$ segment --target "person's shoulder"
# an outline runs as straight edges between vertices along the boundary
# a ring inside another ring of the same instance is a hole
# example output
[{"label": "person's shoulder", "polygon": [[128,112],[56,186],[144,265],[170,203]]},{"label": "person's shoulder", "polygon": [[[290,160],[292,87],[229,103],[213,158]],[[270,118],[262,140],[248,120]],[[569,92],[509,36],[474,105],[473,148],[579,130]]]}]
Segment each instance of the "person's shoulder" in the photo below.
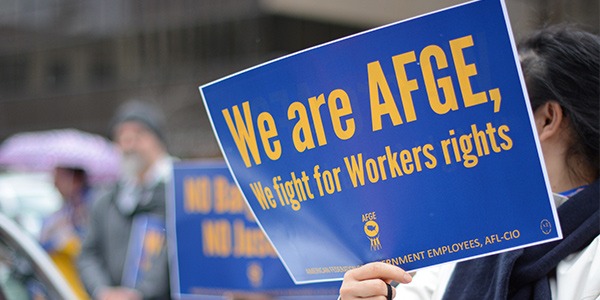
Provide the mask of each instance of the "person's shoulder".
[{"label": "person's shoulder", "polygon": [[94,189],[91,193],[90,198],[92,210],[100,206],[104,206],[111,202],[115,197],[116,193],[119,188],[118,182],[94,187]]},{"label": "person's shoulder", "polygon": [[575,252],[571,254],[561,261],[563,263],[573,264],[578,261],[583,261],[587,266],[590,262],[594,262],[600,265],[600,235],[597,235],[591,243],[586,246],[580,251]]},{"label": "person's shoulder", "polygon": [[585,276],[591,276],[593,272],[596,275],[592,277],[600,276],[600,268],[592,267],[590,266],[600,266],[600,234],[594,240],[582,249],[567,256],[558,264],[557,269],[558,274],[571,274],[564,277],[573,277],[573,273],[578,274],[589,274]]},{"label": "person's shoulder", "polygon": [[557,265],[556,272],[556,291],[557,295],[556,299],[600,299],[600,281],[597,280],[600,276],[600,234],[593,241],[580,251],[571,254],[564,259]]}]

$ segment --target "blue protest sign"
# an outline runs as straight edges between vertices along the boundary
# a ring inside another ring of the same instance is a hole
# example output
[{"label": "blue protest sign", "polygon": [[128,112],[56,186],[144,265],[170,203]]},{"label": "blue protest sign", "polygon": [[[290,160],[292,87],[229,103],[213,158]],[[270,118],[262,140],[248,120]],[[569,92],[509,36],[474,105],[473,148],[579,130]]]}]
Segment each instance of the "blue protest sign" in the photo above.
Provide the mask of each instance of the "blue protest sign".
[{"label": "blue protest sign", "polygon": [[339,283],[324,283],[296,286],[284,267],[271,245],[257,224],[224,162],[196,161],[192,162],[178,162],[174,165],[168,212],[169,248],[175,260],[171,262],[172,287],[174,298],[203,299],[208,296],[221,296],[225,293],[243,293],[258,292],[269,295],[274,299],[337,299]]},{"label": "blue protest sign", "polygon": [[160,216],[152,214],[146,214],[140,213],[133,218],[130,239],[128,245],[128,249],[124,264],[121,285],[126,287],[135,288],[139,288],[140,283],[146,274],[151,271],[159,257],[165,250],[165,222]]},{"label": "blue protest sign", "polygon": [[462,260],[551,241],[562,237],[550,191],[503,1],[484,0],[471,2],[355,35],[275,60],[202,86],[200,90],[214,130],[235,179],[265,232],[296,282],[339,280],[347,270],[371,261],[384,261],[411,270],[445,262]]}]

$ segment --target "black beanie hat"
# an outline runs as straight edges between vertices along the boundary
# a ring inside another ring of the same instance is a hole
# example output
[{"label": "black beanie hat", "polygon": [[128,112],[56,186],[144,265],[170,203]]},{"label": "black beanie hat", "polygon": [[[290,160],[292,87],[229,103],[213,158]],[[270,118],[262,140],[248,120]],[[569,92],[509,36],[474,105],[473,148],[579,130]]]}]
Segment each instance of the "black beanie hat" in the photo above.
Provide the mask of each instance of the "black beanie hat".
[{"label": "black beanie hat", "polygon": [[128,121],[136,121],[142,124],[157,136],[166,147],[166,142],[164,134],[165,118],[162,112],[156,107],[148,103],[137,100],[131,100],[120,105],[110,124],[110,131],[112,136],[117,126],[122,123]]}]

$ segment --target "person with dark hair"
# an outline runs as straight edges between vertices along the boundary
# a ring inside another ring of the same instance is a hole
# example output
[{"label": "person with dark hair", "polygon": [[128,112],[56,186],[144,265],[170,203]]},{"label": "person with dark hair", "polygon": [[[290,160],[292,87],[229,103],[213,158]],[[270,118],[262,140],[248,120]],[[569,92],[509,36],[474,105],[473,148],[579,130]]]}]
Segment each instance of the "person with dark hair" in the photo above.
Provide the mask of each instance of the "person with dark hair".
[{"label": "person with dark hair", "polygon": [[[519,55],[551,188],[554,192],[563,234],[562,240],[462,262],[426,268],[417,272],[414,277],[398,267],[379,262],[370,263],[347,272],[340,290],[341,300],[362,299],[482,299],[600,299],[600,270],[599,161],[600,41],[598,36],[572,26],[556,25],[534,33],[519,45]],[[390,285],[393,280],[400,283],[396,288]]]},{"label": "person with dark hair", "polygon": [[83,240],[87,227],[89,208],[89,190],[88,181],[86,173],[83,169],[63,166],[57,166],[54,170],[54,184],[63,199],[60,209],[47,217],[43,221],[39,239],[40,244],[49,255],[52,260],[63,275],[79,299],[89,299],[89,298],[80,280],[78,272],[76,268],[76,259],[79,254],[81,247],[81,241]]},{"label": "person with dark hair", "polygon": [[89,230],[78,261],[78,268],[83,282],[89,294],[95,299],[170,299],[168,263],[164,225],[166,199],[165,184],[169,181],[172,168],[172,159],[168,154],[163,132],[164,118],[160,111],[146,103],[138,101],[129,101],[120,107],[111,123],[111,131],[114,141],[122,153],[122,178],[112,189],[96,200],[92,209]]}]

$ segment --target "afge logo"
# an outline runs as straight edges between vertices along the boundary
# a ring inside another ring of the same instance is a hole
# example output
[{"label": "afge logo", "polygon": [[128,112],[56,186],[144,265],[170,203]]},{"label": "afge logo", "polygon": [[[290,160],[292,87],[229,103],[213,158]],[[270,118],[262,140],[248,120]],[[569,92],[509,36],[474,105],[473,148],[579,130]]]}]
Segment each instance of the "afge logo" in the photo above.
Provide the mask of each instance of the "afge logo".
[{"label": "afge logo", "polygon": [[379,224],[375,221],[376,217],[375,212],[371,212],[362,215],[362,221],[364,224],[364,231],[370,241],[370,249],[373,251],[380,250],[382,247],[379,238]]},{"label": "afge logo", "polygon": [[260,287],[262,285],[263,277],[263,269],[261,265],[257,262],[253,262],[248,265],[247,270],[247,275],[250,282],[252,286],[256,287]]}]

